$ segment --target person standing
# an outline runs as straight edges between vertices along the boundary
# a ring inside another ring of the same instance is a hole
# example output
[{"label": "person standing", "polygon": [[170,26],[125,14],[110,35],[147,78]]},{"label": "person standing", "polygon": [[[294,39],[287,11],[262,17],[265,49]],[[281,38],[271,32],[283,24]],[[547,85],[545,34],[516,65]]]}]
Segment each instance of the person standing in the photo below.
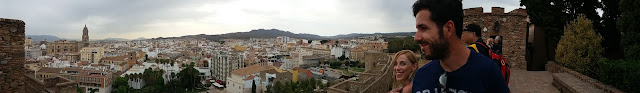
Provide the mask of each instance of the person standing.
[{"label": "person standing", "polygon": [[404,50],[397,52],[393,58],[392,63],[393,61],[392,65],[394,69],[393,76],[395,80],[396,84],[394,84],[393,89],[388,93],[410,93],[412,88],[411,81],[409,80],[413,79],[414,74],[418,67],[418,59],[416,56],[412,51],[408,50]]},{"label": "person standing", "polygon": [[468,24],[464,29],[461,36],[461,39],[467,44],[475,46],[475,47],[472,48],[477,48],[474,51],[479,53],[487,57],[491,57],[490,52],[489,54],[490,49],[489,44],[485,43],[482,38],[481,39],[482,34],[480,30],[481,29],[479,25],[473,24]]},{"label": "person standing", "polygon": [[494,64],[492,60],[478,53],[473,52],[464,45],[461,39],[463,15],[462,4],[460,0],[417,0],[413,6],[413,14],[416,19],[416,24],[415,26],[417,30],[415,34],[414,41],[418,42],[424,59],[433,60],[418,69],[412,81],[412,93],[498,93],[508,93],[509,89],[498,67]]}]

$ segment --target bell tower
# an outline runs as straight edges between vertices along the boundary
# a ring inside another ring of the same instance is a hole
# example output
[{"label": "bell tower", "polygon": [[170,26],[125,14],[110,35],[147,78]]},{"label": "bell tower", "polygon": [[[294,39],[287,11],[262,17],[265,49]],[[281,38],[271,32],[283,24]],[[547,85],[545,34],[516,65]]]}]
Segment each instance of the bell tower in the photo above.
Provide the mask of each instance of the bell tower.
[{"label": "bell tower", "polygon": [[88,47],[89,46],[89,42],[88,29],[86,26],[86,23],[84,28],[83,28],[82,43],[82,47]]}]

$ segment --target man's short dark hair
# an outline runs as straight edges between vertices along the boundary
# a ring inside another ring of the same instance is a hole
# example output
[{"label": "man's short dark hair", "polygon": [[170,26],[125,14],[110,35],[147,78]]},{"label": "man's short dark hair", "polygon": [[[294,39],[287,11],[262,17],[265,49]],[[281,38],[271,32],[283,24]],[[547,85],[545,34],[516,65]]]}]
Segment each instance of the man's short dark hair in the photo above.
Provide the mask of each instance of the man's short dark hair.
[{"label": "man's short dark hair", "polygon": [[417,13],[422,10],[427,10],[431,12],[431,14],[430,19],[435,22],[436,25],[439,30],[442,30],[443,25],[448,21],[450,20],[454,22],[455,27],[456,31],[456,35],[461,38],[462,30],[462,24],[464,13],[463,14],[462,4],[460,0],[418,0],[414,3],[413,8],[413,14],[415,18],[417,14]]},{"label": "man's short dark hair", "polygon": [[466,26],[463,30],[464,31],[474,32],[475,34],[475,36],[480,37],[482,37],[481,27],[479,25],[475,24],[470,24]]}]

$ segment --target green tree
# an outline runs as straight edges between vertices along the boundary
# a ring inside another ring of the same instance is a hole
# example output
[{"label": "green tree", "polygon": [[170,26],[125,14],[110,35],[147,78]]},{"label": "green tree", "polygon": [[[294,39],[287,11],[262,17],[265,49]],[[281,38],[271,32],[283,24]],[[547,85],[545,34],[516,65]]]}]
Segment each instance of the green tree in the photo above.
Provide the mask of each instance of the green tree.
[{"label": "green tree", "polygon": [[133,88],[126,86],[117,86],[115,90],[111,92],[116,93],[131,93],[133,90],[134,92]]},{"label": "green tree", "polygon": [[612,59],[619,59],[624,57],[623,49],[621,45],[621,31],[618,29],[617,24],[618,19],[621,17],[621,10],[620,12],[618,3],[621,1],[619,0],[601,0],[603,6],[602,7],[602,24],[603,26],[600,32],[600,33],[603,37],[603,41],[601,45],[602,45],[605,50],[604,51],[604,55],[602,56]]},{"label": "green tree", "polygon": [[[146,68],[148,69],[145,69],[143,75],[142,73],[142,78],[148,86],[150,86],[158,88],[162,88],[163,85],[164,87],[164,78],[162,78],[162,74],[165,72],[162,70],[154,71],[154,70],[150,68]],[[164,62],[161,58],[160,62]]]},{"label": "green tree", "polygon": [[179,93],[184,91],[184,89],[181,85],[181,81],[178,79],[173,79],[171,80],[167,83],[167,84],[164,89],[165,89],[165,92],[175,93]]},{"label": "green tree", "polygon": [[94,93],[98,91],[98,89],[96,88],[89,88],[88,91],[89,89],[89,93]]},{"label": "green tree", "polygon": [[640,11],[637,6],[640,6],[640,1],[638,0],[621,0],[619,4],[619,9],[621,12],[621,16],[617,21],[617,26],[619,30],[623,33],[621,41],[621,45],[623,46],[624,52],[625,57],[631,59],[640,59],[640,39],[637,38],[640,37],[640,22],[636,20],[640,18]]},{"label": "green tree", "polygon": [[274,88],[274,92],[277,92],[284,91],[284,88],[283,90],[284,86],[281,82],[277,81],[276,81],[273,88]]},{"label": "green tree", "polygon": [[579,72],[583,73],[588,72],[592,72],[590,68],[594,68],[595,64],[600,58],[600,53],[602,52],[602,48],[600,45],[602,37],[594,31],[590,20],[589,20],[584,16],[581,15],[576,19],[570,22],[565,28],[564,34],[561,39],[557,47],[556,55],[556,60],[558,63],[573,69]]},{"label": "green tree", "polygon": [[[620,44],[620,34],[616,26],[616,21],[620,15],[617,4],[618,0],[521,0],[521,6],[526,6],[530,21],[538,27],[543,27],[546,35],[546,41],[549,49],[555,52],[555,48],[563,33],[562,27],[568,22],[580,15],[585,16],[587,19],[592,21],[593,28],[596,32],[601,34],[603,38],[603,43],[600,44],[604,49],[605,57],[612,58],[618,58],[622,56]],[[602,17],[595,11],[598,9],[602,9],[603,13]]]},{"label": "green tree", "polygon": [[251,90],[252,93],[256,93],[256,87],[255,80],[252,80],[252,90],[251,88],[252,92]]},{"label": "green tree", "polygon": [[269,85],[267,85],[266,87],[266,91],[265,89],[264,93],[273,93],[273,88],[272,90],[273,86]]},{"label": "green tree", "polygon": [[[128,78],[122,77],[118,77],[114,80],[113,87],[116,88],[115,91],[112,92],[119,93],[128,93],[130,86],[128,84]],[[129,75],[124,75],[127,76]]]},{"label": "green tree", "polygon": [[347,59],[344,54],[341,56],[337,58],[342,61],[342,60],[346,60]]},{"label": "green tree", "polygon": [[76,88],[77,92],[78,93],[85,93],[84,89],[80,87],[78,87]]},{"label": "green tree", "polygon": [[321,40],[320,43],[323,44],[329,42],[329,40]]},{"label": "green tree", "polygon": [[312,40],[308,40],[307,44],[308,43],[312,43]]},{"label": "green tree", "polygon": [[186,88],[191,91],[192,91],[197,87],[200,85],[200,80],[202,79],[198,76],[199,74],[199,73],[194,67],[195,64],[192,62],[189,64],[183,64],[185,68],[178,73],[178,77],[182,83],[181,85],[185,88]]},{"label": "green tree", "polygon": [[418,51],[420,48],[418,43],[414,41],[413,42],[413,37],[406,37],[404,38],[390,38],[388,39],[388,43],[387,47],[389,51],[389,53],[393,53],[397,52],[401,50],[407,50]]}]

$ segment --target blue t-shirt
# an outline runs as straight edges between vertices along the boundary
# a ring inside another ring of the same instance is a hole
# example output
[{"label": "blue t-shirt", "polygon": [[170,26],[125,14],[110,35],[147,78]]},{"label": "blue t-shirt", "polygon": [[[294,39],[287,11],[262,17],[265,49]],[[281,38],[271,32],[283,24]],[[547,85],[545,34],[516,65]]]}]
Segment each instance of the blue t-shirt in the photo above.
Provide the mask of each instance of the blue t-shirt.
[{"label": "blue t-shirt", "polygon": [[445,72],[440,64],[440,60],[434,60],[423,66],[416,71],[413,81],[412,93],[507,93],[510,91],[500,71],[500,70],[492,60],[472,50],[471,53],[466,64],[456,70],[451,72],[447,72],[446,92],[442,90],[445,89],[440,85],[439,78]]}]

